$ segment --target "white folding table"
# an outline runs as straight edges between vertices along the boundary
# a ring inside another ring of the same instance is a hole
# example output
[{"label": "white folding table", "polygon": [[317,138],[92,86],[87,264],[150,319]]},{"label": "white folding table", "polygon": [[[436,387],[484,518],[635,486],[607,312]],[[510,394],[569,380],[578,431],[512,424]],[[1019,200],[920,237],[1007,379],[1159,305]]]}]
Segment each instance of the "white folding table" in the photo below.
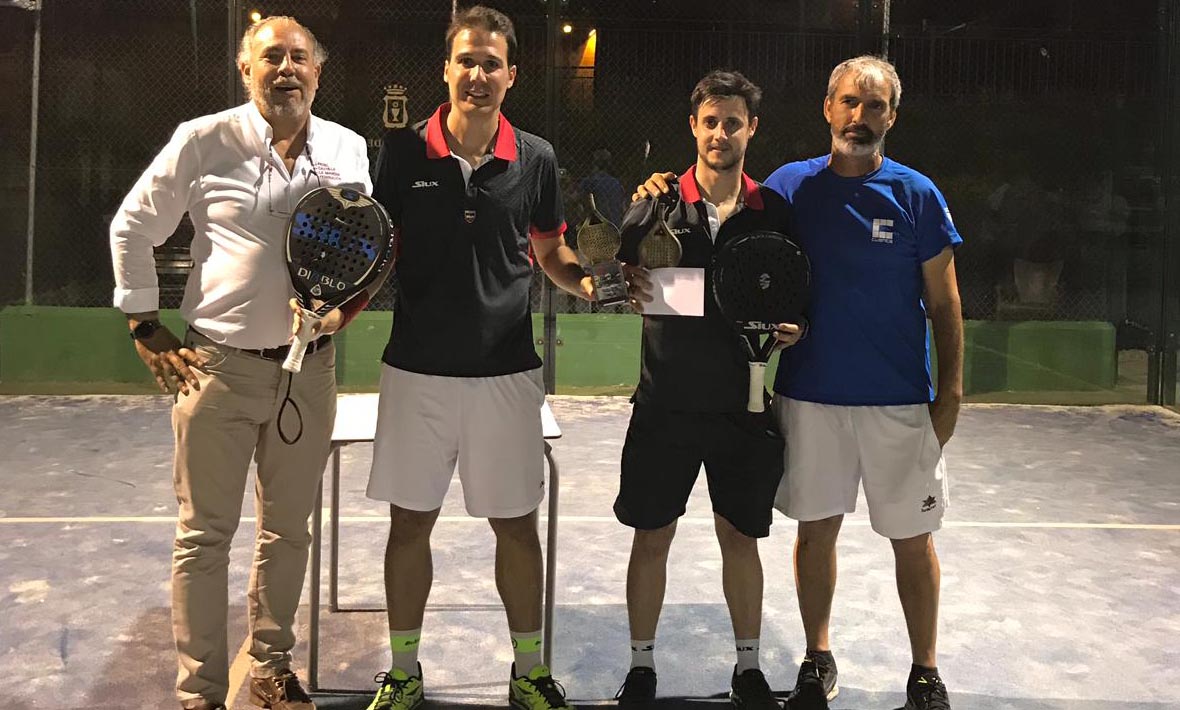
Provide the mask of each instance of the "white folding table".
[{"label": "white folding table", "polygon": [[[340,480],[341,474],[341,448],[351,444],[373,442],[376,428],[378,394],[346,394],[338,397],[337,410],[331,442],[331,483],[329,499],[329,580],[328,611],[384,611],[383,607],[359,609],[341,609],[338,596]],[[554,611],[559,473],[549,440],[562,437],[561,431],[546,401],[541,408],[544,451],[549,473],[543,632],[544,663],[551,666]],[[322,482],[313,514],[311,558],[308,684],[311,691],[331,692],[319,688],[318,675],[319,648],[321,549],[323,522],[323,486]]]}]

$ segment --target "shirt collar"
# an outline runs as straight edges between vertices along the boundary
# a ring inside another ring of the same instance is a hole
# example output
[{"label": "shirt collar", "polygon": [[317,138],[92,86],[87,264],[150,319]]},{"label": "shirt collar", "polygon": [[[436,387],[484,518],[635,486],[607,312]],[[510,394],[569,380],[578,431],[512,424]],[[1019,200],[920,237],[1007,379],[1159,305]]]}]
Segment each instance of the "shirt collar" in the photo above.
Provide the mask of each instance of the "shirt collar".
[{"label": "shirt collar", "polygon": [[[273,129],[269,122],[263,117],[256,104],[251,99],[245,106],[246,118],[253,134],[263,146],[269,146],[273,140]],[[307,145],[311,147],[318,119],[310,114],[307,127]],[[312,149],[308,147],[309,154]]]},{"label": "shirt collar", "polygon": [[[427,158],[432,159],[440,159],[450,157],[451,151],[447,145],[443,125],[445,120],[451,109],[451,104],[448,102],[441,105],[430,118],[427,123],[426,139],[427,149]],[[499,115],[499,123],[493,153],[494,157],[511,162],[517,160],[517,153],[514,129],[501,111]]]},{"label": "shirt collar", "polygon": [[[678,178],[681,197],[685,202],[692,203],[700,202],[703,198],[701,194],[695,176],[695,164]],[[742,172],[743,190],[742,203],[745,207],[758,210],[763,210],[764,206],[758,183]]]}]

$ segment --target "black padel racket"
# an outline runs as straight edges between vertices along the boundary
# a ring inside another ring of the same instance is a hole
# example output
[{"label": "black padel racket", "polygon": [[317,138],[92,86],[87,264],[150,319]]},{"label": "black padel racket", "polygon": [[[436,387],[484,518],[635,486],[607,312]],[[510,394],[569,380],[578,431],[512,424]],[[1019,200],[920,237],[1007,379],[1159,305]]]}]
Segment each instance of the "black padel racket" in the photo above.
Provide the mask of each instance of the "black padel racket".
[{"label": "black padel racket", "polygon": [[390,260],[395,257],[394,230],[385,209],[370,196],[349,188],[321,187],[308,192],[297,204],[288,226],[286,255],[291,280],[303,311],[301,326],[292,343],[282,369],[294,373],[299,372],[316,321],[366,288],[379,277]]},{"label": "black padel racket", "polygon": [[780,322],[802,324],[810,293],[810,264],[803,250],[787,237],[777,232],[757,231],[737,237],[723,245],[713,260],[713,288],[715,299],[723,315],[741,337],[749,355],[750,369],[748,411],[764,412],[764,384],[765,370],[776,341],[772,335]]}]

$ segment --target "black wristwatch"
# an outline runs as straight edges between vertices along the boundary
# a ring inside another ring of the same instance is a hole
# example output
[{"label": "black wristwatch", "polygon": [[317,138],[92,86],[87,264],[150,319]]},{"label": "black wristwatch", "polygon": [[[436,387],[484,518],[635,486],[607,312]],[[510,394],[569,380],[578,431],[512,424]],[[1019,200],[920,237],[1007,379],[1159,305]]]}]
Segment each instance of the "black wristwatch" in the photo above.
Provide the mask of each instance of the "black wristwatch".
[{"label": "black wristwatch", "polygon": [[150,319],[139,322],[129,333],[132,340],[144,340],[151,337],[156,331],[163,327],[161,323],[158,319]]}]

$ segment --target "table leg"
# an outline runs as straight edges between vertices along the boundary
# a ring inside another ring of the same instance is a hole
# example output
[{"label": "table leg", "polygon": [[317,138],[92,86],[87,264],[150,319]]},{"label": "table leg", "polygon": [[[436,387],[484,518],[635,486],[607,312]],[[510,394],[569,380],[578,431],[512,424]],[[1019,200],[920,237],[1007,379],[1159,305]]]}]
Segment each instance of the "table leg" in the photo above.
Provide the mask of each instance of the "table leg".
[{"label": "table leg", "polygon": [[312,517],[312,537],[311,550],[309,642],[308,681],[309,690],[314,691],[318,689],[319,624],[320,608],[320,580],[323,483],[321,478]]},{"label": "table leg", "polygon": [[559,492],[559,472],[550,444],[546,441],[544,447],[549,470],[546,559],[545,570],[544,620],[543,627],[543,660],[546,665],[551,667],[552,661],[553,632],[555,609],[556,563],[557,549],[558,502]]},{"label": "table leg", "polygon": [[337,446],[333,449],[332,460],[332,477],[330,495],[330,541],[329,596],[329,611],[334,612],[339,611],[338,587],[339,548],[339,512],[341,465],[341,446]]}]

